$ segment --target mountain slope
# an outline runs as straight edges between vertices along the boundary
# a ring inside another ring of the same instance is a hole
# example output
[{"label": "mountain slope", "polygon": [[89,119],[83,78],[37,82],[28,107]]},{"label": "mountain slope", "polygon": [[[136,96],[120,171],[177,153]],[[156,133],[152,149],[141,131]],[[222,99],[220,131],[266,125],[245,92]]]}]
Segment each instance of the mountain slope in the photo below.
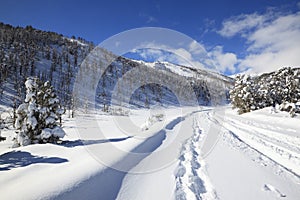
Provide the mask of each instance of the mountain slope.
[{"label": "mountain slope", "polygon": [[[115,55],[100,48],[94,48],[104,54],[96,59],[88,60],[92,57],[94,45],[81,38],[68,38],[60,34],[38,30],[28,26],[24,28],[20,27],[13,27],[0,22],[0,87],[1,103],[15,108],[24,98],[25,91],[24,84],[27,76],[36,76],[44,81],[49,80],[56,90],[64,107],[71,110],[76,99],[81,97],[74,97],[73,90],[75,80],[78,75],[78,69],[82,70],[91,71],[92,76],[85,78],[97,85],[95,101],[103,108],[103,105],[120,104],[131,104],[141,107],[148,107],[155,104],[166,105],[175,105],[184,104],[187,102],[179,102],[178,96],[183,96],[187,99],[193,94],[197,102],[202,105],[218,104],[222,103],[228,99],[228,91],[232,84],[233,80],[219,74],[203,70],[197,70],[190,67],[161,62],[147,63],[140,61],[136,61]],[[153,83],[136,84],[135,82],[126,84],[127,88],[117,88],[122,86],[118,83],[130,71],[134,69],[139,72],[135,77],[131,77],[131,81],[139,76],[145,79],[151,78]],[[116,89],[121,91],[120,98],[112,102],[111,96]],[[155,75],[162,79],[167,79],[171,82],[164,84],[154,80]],[[94,73],[100,70],[106,70],[97,77]],[[191,87],[191,94],[187,94],[185,87]],[[128,87],[132,87],[130,96],[124,91],[129,91]],[[107,65],[102,66],[106,59],[108,59]],[[126,100],[124,99],[127,94]]]},{"label": "mountain slope", "polygon": [[93,47],[93,44],[79,38],[77,40],[73,37],[72,39],[67,38],[62,35],[52,32],[47,32],[35,29],[30,26],[24,28],[20,27],[15,27],[6,24],[0,23],[0,94],[1,96],[0,103],[16,107],[24,98],[25,93],[24,82],[28,76],[35,76],[44,81],[48,80],[56,88],[64,106],[70,104],[70,98],[72,91],[72,83],[79,66],[82,61]]}]

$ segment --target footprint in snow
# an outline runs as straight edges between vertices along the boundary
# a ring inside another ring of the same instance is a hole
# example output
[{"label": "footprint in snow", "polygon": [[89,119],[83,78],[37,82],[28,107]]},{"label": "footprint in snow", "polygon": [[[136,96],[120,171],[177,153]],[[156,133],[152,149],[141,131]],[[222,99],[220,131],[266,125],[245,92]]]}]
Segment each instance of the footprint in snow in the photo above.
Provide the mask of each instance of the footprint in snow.
[{"label": "footprint in snow", "polygon": [[271,192],[275,193],[278,197],[286,197],[286,195],[282,193],[276,188],[272,185],[268,184],[264,184],[263,189],[263,190],[267,192]]}]

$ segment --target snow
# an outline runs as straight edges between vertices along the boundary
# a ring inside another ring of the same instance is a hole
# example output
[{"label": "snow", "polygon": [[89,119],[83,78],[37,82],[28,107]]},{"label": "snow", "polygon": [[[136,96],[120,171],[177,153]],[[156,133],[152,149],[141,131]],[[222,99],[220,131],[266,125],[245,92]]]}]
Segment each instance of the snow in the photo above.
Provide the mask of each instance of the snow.
[{"label": "snow", "polygon": [[30,90],[30,91],[34,88],[35,88],[36,85],[33,79],[29,79],[25,81],[25,85],[26,89]]},{"label": "snow", "polygon": [[27,95],[26,93],[25,102],[29,102],[32,98],[33,99],[34,96],[36,96],[32,93],[28,93]]},{"label": "snow", "polygon": [[50,116],[48,117],[47,117],[45,121],[46,125],[53,124],[54,124],[56,120],[55,119],[55,118]]},{"label": "snow", "polygon": [[50,138],[52,134],[52,130],[48,128],[44,128],[46,129],[43,129],[41,133],[41,137],[42,139],[46,139]]},{"label": "snow", "polygon": [[55,104],[59,102],[58,98],[51,98],[50,100],[49,98],[49,103],[50,105]]},{"label": "snow", "polygon": [[[8,139],[0,143],[0,175],[1,199],[131,199],[245,199],[298,199],[300,195],[300,137],[299,116],[291,118],[288,113],[279,111],[271,112],[272,108],[267,108],[240,115],[229,107],[212,108],[208,107],[192,107],[178,108],[174,107],[154,110],[140,109],[132,109],[125,115],[111,115],[102,113],[81,115],[72,120],[64,116],[62,130],[58,127],[52,130],[43,130],[42,137],[46,137],[50,134],[60,137],[65,135],[60,144],[38,144],[15,148],[11,148],[14,131],[11,126],[2,130],[0,134]],[[217,131],[221,131],[211,149],[205,154],[203,153],[208,134]]]},{"label": "snow", "polygon": [[27,119],[27,123],[33,130],[37,125],[37,121],[35,117],[33,116],[29,117]]},{"label": "snow", "polygon": [[64,130],[60,127],[57,126],[52,129],[48,128],[44,128],[42,131],[41,136],[42,139],[47,139],[51,137],[52,136],[60,138],[62,138],[66,135],[65,134]]},{"label": "snow", "polygon": [[56,127],[52,129],[52,135],[55,137],[63,138],[65,135],[65,133],[61,127],[56,126]]},{"label": "snow", "polygon": [[64,37],[66,39],[70,41],[71,42],[76,43],[82,46],[87,46],[88,44],[83,43],[76,39],[75,39]]},{"label": "snow", "polygon": [[186,77],[196,77],[201,79],[202,80],[204,79],[208,81],[225,80],[223,81],[229,82],[233,80],[229,77],[224,76],[212,70],[208,69],[203,70],[194,68],[187,67],[182,65],[174,64],[169,62],[161,61],[151,62],[147,62],[140,60],[131,60],[133,61],[147,66],[151,68],[154,68],[158,70],[163,70],[170,71],[176,74]]},{"label": "snow", "polygon": [[201,153],[201,141],[202,143],[204,138],[202,132],[199,126],[199,121],[194,117],[193,124],[193,136],[189,139],[186,142],[183,146],[179,160],[179,164],[175,173],[176,181],[176,189],[175,191],[176,199],[216,199],[217,195],[207,175],[206,166],[204,159],[200,157]]},{"label": "snow", "polygon": [[164,116],[163,114],[155,114],[157,115],[152,115],[146,120],[145,124],[143,124],[141,128],[142,128],[143,131],[148,130],[151,126],[157,122],[162,121]]},{"label": "snow", "polygon": [[[300,119],[293,119],[289,117],[283,117],[284,113],[270,114],[269,108],[264,109],[238,116],[232,110],[227,110],[224,119],[215,124],[223,127],[223,134],[221,139],[208,157],[207,156],[208,173],[220,199],[273,199],[278,196],[278,190],[287,199],[297,199],[300,194],[299,188],[300,180],[299,171],[300,165],[292,165],[293,162],[299,163],[299,157],[294,160],[287,159],[278,148],[278,143],[289,149],[289,153],[294,154],[299,153],[299,135],[300,131],[298,125]],[[273,185],[275,189],[266,191],[264,185]],[[266,137],[259,137],[264,133]],[[286,144],[287,140],[293,143]],[[284,128],[290,126],[290,130]],[[281,136],[283,138],[276,139]],[[227,183],[230,179],[230,184]]]}]

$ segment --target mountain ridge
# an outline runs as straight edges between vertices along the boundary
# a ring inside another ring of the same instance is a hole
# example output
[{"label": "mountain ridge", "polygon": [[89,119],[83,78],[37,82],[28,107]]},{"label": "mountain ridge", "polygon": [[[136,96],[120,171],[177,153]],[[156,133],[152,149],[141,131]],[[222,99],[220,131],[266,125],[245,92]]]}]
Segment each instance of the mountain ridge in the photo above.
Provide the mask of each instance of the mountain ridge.
[{"label": "mountain ridge", "polygon": [[[219,104],[225,101],[224,98],[228,100],[228,91],[233,83],[233,79],[227,77],[216,73],[185,66],[173,64],[165,62],[155,62],[151,64],[143,61],[138,61],[112,54],[106,50],[100,51],[104,54],[102,59],[97,58],[93,66],[87,66],[83,65],[91,53],[97,49],[94,44],[79,37],[76,40],[75,36],[70,38],[54,32],[48,32],[36,29],[31,26],[21,27],[14,27],[8,24],[0,23],[0,39],[1,43],[0,48],[0,86],[1,104],[5,104],[15,108],[21,103],[24,98],[25,94],[24,82],[28,76],[35,76],[39,78],[43,81],[50,81],[56,90],[63,106],[67,109],[72,109],[75,99],[73,92],[74,83],[79,71],[83,66],[95,69],[89,69],[95,71],[104,66],[100,66],[106,57],[110,58],[104,74],[100,74],[99,80],[97,84],[97,93],[95,101],[101,104],[112,104],[110,96],[118,81],[121,78],[129,71],[136,67],[140,67],[147,71],[150,71],[153,76],[157,75],[157,71],[162,72],[169,78],[174,80],[174,84],[181,79],[190,82],[199,104],[202,105]],[[148,107],[157,103],[169,105],[178,105],[175,95],[165,86],[152,84],[151,86],[142,85],[133,92],[131,99],[127,102],[137,106]],[[173,88],[180,93],[185,91],[179,85]],[[151,65],[159,65],[165,69],[163,70],[158,67],[151,69]],[[161,93],[166,94],[166,98],[161,100]],[[215,87],[213,83],[218,83]]]}]

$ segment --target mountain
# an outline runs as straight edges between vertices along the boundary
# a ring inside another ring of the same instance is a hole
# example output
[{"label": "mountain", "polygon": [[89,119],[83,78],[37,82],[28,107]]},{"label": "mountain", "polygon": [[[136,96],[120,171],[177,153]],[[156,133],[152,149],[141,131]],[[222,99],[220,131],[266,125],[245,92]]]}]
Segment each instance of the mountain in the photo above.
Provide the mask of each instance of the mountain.
[{"label": "mountain", "polygon": [[94,44],[83,39],[73,37],[69,38],[60,34],[38,30],[30,26],[23,28],[0,23],[0,94],[1,98],[0,103],[10,106],[15,107],[24,99],[25,92],[24,83],[27,77],[32,76],[38,77],[43,81],[49,80],[56,90],[63,106],[68,109],[74,108],[75,102],[83,101],[76,105],[89,108],[88,97],[81,93],[76,95],[76,82],[85,85],[85,92],[94,92],[94,96],[89,94],[91,98],[89,101],[95,101],[97,106],[107,110],[111,104],[122,105],[132,105],[140,107],[148,107],[152,105],[160,105],[164,106],[173,105],[186,105],[195,104],[204,105],[221,104],[229,100],[228,90],[233,84],[233,79],[227,77],[211,71],[173,64],[165,62],[158,62],[150,63],[128,59],[121,56],[115,55],[108,51],[99,47],[95,48]]},{"label": "mountain", "polygon": [[15,27],[6,24],[0,23],[0,104],[4,104],[10,106],[15,106],[21,102],[24,98],[25,92],[24,83],[27,77],[32,76],[38,77],[43,81],[49,80],[56,89],[63,105],[67,106],[70,102],[70,98],[72,91],[72,82],[81,62],[95,45],[80,38],[75,39],[75,37],[69,38],[63,36],[63,35],[52,32],[47,32],[35,29],[30,26],[24,28],[20,27]]}]

